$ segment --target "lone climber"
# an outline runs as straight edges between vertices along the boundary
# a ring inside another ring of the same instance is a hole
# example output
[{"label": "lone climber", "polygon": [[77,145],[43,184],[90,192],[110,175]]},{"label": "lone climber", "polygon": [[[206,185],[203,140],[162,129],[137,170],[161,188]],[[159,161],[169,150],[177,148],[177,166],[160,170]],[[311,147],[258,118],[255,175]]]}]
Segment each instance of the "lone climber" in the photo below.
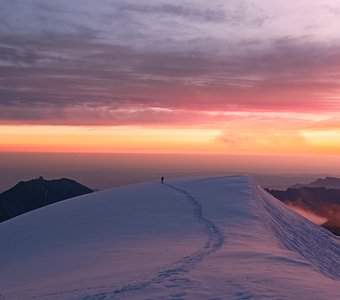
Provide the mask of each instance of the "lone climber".
[{"label": "lone climber", "polygon": [[164,177],[163,176],[159,179],[161,179],[161,183],[165,182],[164,181]]}]

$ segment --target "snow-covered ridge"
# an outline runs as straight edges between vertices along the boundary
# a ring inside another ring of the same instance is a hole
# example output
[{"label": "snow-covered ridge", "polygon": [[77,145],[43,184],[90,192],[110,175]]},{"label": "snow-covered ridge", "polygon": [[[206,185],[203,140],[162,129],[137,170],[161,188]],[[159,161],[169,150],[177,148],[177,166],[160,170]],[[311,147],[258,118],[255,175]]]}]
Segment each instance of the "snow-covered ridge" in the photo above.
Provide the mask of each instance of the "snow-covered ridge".
[{"label": "snow-covered ridge", "polygon": [[261,211],[272,232],[283,247],[300,255],[312,266],[325,275],[340,281],[340,261],[339,238],[311,222],[306,222],[306,220],[291,210],[284,204],[273,197],[256,184],[253,194],[253,199],[259,203],[263,209]]},{"label": "snow-covered ridge", "polygon": [[338,299],[340,295],[340,239],[295,213],[267,193],[248,176],[228,176],[224,177],[176,180],[162,184],[157,182],[117,188],[75,198],[40,209],[0,224],[0,239],[3,245],[0,249],[0,299],[160,299]]}]

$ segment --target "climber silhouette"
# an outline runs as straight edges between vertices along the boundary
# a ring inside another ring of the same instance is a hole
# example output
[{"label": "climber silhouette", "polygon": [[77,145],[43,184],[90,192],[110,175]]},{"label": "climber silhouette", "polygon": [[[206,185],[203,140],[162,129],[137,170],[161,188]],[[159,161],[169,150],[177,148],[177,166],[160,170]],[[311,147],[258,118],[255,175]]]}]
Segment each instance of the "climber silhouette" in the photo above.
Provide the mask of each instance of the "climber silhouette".
[{"label": "climber silhouette", "polygon": [[164,177],[163,176],[159,179],[161,179],[161,183],[165,182],[164,181]]}]

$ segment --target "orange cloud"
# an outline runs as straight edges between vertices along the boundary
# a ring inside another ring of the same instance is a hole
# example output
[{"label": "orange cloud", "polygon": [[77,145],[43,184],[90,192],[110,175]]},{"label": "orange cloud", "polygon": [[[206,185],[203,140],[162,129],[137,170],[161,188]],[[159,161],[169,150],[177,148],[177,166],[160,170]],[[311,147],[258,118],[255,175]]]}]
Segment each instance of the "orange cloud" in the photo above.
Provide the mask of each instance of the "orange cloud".
[{"label": "orange cloud", "polygon": [[316,224],[320,225],[325,223],[329,220],[325,218],[317,215],[309,211],[305,210],[293,205],[288,205],[290,208],[305,218]]}]

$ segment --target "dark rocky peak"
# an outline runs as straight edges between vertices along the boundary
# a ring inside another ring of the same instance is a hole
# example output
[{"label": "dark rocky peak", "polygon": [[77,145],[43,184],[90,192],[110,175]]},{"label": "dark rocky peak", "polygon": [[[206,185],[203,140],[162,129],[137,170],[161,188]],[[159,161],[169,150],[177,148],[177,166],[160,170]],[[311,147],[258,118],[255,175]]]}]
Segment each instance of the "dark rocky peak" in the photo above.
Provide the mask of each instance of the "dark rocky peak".
[{"label": "dark rocky peak", "polygon": [[21,181],[10,189],[0,194],[0,222],[41,207],[57,202],[70,198],[93,192],[93,190],[73,180],[65,178],[54,180],[46,180],[41,176],[39,178],[27,181]]}]

